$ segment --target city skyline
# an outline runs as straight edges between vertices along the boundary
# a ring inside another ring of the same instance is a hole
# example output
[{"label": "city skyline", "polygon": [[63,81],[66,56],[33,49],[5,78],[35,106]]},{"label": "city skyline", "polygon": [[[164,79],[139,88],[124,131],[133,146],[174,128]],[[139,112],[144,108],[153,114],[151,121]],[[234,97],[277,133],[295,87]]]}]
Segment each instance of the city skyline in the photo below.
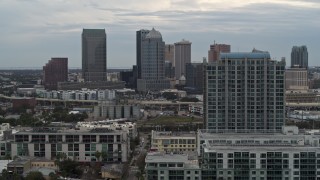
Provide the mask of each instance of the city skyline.
[{"label": "city skyline", "polygon": [[[320,8],[320,2],[313,0],[304,1],[300,0],[291,1],[287,0],[278,1],[274,0],[270,1],[261,0],[251,1],[206,1],[202,0],[196,1],[178,1],[144,2],[129,2],[125,0],[117,1],[76,1],[38,1],[34,0],[26,2],[17,0],[0,2],[0,13],[1,17],[0,21],[3,25],[0,31],[2,55],[0,60],[2,64],[0,68],[17,67],[41,67],[49,57],[69,57],[69,67],[81,67],[81,32],[83,28],[100,28],[105,29],[108,36],[108,62],[107,66],[129,68],[136,63],[135,31],[143,28],[150,29],[154,27],[161,32],[166,44],[172,44],[184,38],[192,42],[192,62],[201,62],[203,57],[207,56],[208,46],[216,41],[217,43],[230,44],[233,52],[246,52],[255,48],[268,51],[272,54],[272,58],[279,60],[284,56],[289,65],[292,46],[298,46],[307,45],[309,53],[309,66],[316,66],[320,56],[317,52],[317,43],[320,39],[317,33],[320,29],[318,12]],[[127,53],[121,52],[125,49]]]}]

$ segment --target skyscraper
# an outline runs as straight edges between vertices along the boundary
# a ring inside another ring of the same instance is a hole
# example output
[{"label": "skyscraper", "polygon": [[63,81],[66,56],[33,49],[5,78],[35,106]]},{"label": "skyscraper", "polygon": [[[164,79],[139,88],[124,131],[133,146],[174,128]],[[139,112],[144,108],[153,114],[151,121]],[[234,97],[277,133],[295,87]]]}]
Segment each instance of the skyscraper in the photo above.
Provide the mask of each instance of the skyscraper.
[{"label": "skyscraper", "polygon": [[106,34],[105,29],[83,29],[82,38],[82,74],[85,81],[102,81],[106,80],[106,63],[107,59],[106,54]]},{"label": "skyscraper", "polygon": [[215,129],[252,130],[280,130],[284,124],[285,118],[284,98],[285,90],[285,78],[284,80],[285,65],[285,61],[279,61],[271,60],[269,52],[253,52],[251,53],[220,53],[220,60],[210,63],[205,66],[205,85],[204,99],[205,125],[207,129]]},{"label": "skyscraper", "polygon": [[141,79],[141,71],[142,63],[141,65],[142,55],[142,42],[145,38],[145,37],[150,31],[151,30],[146,30],[142,29],[142,30],[136,32],[136,57],[137,73],[137,78],[140,79]]},{"label": "skyscraper", "polygon": [[208,52],[208,62],[210,62],[217,61],[219,58],[219,54],[222,53],[229,53],[231,50],[231,46],[226,44],[219,44],[213,43],[215,44],[210,45],[210,50]]},{"label": "skyscraper", "polygon": [[43,83],[46,89],[53,90],[57,90],[57,86],[58,82],[63,82],[68,81],[68,58],[51,58],[45,66],[43,66]]},{"label": "skyscraper", "polygon": [[203,90],[203,63],[186,63],[186,86],[195,92],[200,93],[202,94]]},{"label": "skyscraper", "polygon": [[137,64],[138,74],[137,87],[138,91],[142,91],[145,92],[150,90],[154,91],[158,91],[162,89],[170,88],[169,80],[165,79],[165,62],[164,58],[165,54],[164,52],[165,46],[161,33],[153,28],[151,31],[143,30],[137,31]]},{"label": "skyscraper", "polygon": [[165,47],[165,59],[166,61],[170,61],[172,64],[173,66],[174,64],[174,45],[172,44],[166,44]]},{"label": "skyscraper", "polygon": [[305,46],[293,46],[291,54],[291,67],[294,68],[307,68],[308,70],[308,54],[307,47]]},{"label": "skyscraper", "polygon": [[175,77],[178,81],[182,75],[186,76],[185,71],[186,63],[190,63],[191,61],[191,42],[188,41],[183,39],[182,41],[175,43],[174,44],[174,57]]}]

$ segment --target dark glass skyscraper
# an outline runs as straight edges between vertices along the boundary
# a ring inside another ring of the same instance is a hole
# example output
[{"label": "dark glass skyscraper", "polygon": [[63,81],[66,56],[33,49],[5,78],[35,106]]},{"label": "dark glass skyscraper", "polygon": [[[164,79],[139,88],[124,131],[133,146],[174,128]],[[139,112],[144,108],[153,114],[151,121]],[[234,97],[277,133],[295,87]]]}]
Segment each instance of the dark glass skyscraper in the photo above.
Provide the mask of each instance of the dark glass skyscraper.
[{"label": "dark glass skyscraper", "polygon": [[305,46],[293,46],[291,54],[291,67],[300,68],[307,68],[308,70],[308,54],[307,47]]},{"label": "dark glass skyscraper", "polygon": [[158,91],[164,89],[170,88],[169,80],[165,79],[165,60],[164,58],[165,54],[164,49],[165,51],[165,43],[162,39],[162,36],[160,32],[153,29],[151,31],[143,30],[137,31],[137,66],[138,74],[137,87],[138,91],[146,92],[150,90],[153,91]]},{"label": "dark glass skyscraper", "polygon": [[106,34],[105,29],[83,29],[82,38],[82,74],[85,81],[102,81],[106,80],[106,60],[107,62],[106,53]]}]

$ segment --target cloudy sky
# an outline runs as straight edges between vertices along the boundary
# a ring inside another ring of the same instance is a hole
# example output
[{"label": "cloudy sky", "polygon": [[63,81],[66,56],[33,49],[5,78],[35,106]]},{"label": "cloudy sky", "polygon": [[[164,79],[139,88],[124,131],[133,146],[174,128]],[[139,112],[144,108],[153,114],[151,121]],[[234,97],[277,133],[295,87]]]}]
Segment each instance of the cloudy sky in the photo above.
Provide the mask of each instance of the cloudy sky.
[{"label": "cloudy sky", "polygon": [[251,51],[253,47],[262,50],[268,50],[273,58],[278,59],[285,56],[290,66],[290,53],[293,45],[307,45],[309,54],[309,65],[320,65],[320,0],[314,0],[151,0],[147,1],[135,0],[0,0],[0,68],[17,67],[41,67],[52,57],[69,57],[69,67],[81,67],[81,33],[83,28],[105,28],[107,32],[107,67],[131,67],[135,62],[135,31],[142,29],[149,29],[153,27],[161,32],[165,43],[173,43],[179,41],[183,38],[192,42],[192,61],[201,61],[202,57],[206,57],[209,46],[214,42],[231,44],[232,51]]}]

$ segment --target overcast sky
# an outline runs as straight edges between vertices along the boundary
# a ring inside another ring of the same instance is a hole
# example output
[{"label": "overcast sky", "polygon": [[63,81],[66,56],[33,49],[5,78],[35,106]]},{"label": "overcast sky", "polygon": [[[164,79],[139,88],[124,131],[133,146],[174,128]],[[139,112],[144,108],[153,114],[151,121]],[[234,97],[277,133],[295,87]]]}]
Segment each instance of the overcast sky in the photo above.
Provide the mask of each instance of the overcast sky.
[{"label": "overcast sky", "polygon": [[83,28],[105,28],[107,33],[107,67],[131,67],[136,63],[135,42],[135,32],[140,29],[149,29],[153,27],[161,32],[163,39],[167,44],[177,42],[184,38],[192,42],[192,61],[202,61],[202,57],[207,57],[208,46],[214,42],[230,44],[232,51],[250,51],[254,48],[269,51],[274,59],[280,59],[285,56],[289,67],[291,49],[293,45],[306,45],[309,53],[309,66],[320,65],[320,0],[151,0],[147,1],[135,0],[0,0],[0,68],[15,67],[41,67],[52,57],[69,57],[69,67],[81,67],[81,33]]}]

